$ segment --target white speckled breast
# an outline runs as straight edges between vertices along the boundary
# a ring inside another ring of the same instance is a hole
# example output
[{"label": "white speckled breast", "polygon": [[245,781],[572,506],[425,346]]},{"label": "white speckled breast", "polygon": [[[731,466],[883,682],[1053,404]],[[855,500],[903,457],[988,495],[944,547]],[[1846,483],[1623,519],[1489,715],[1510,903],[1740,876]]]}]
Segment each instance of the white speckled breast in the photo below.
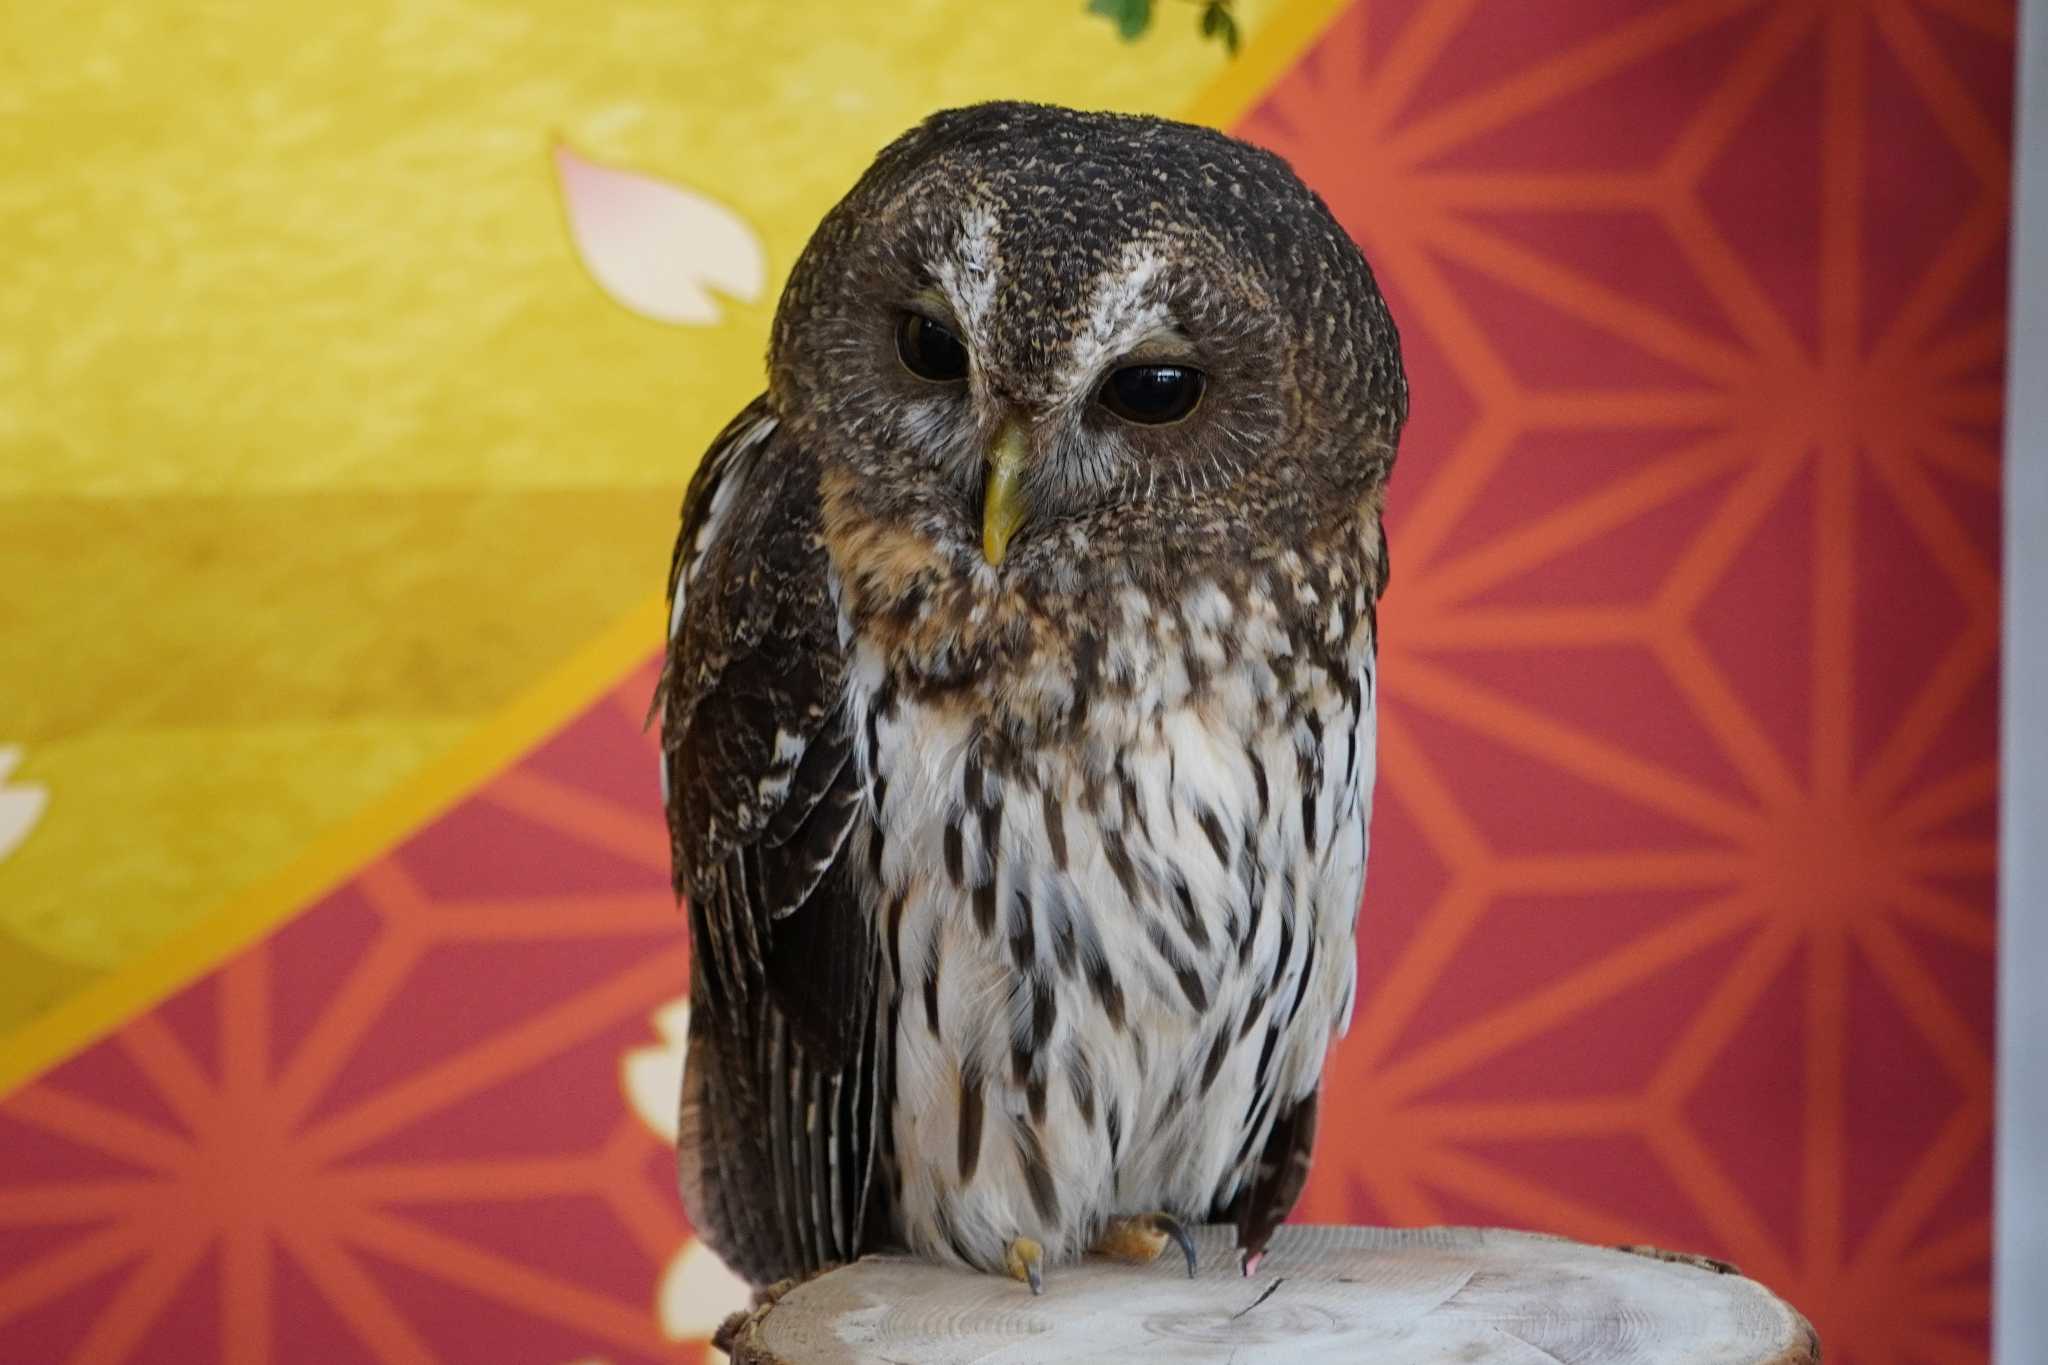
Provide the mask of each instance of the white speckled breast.
[{"label": "white speckled breast", "polygon": [[[1172,613],[1156,613],[1132,593],[1092,685],[1065,673],[1028,671],[927,698],[894,680],[879,652],[855,639],[849,701],[873,803],[860,852],[885,965],[884,1009],[894,1023],[893,1195],[902,1235],[918,1253],[996,1269],[1013,1237],[1032,1236],[1056,1260],[1084,1251],[1110,1215],[1160,1211],[1204,1219],[1244,1183],[1278,1112],[1315,1088],[1330,1039],[1348,1020],[1354,984],[1353,930],[1363,879],[1375,750],[1370,627],[1338,651],[1355,672],[1342,679],[1296,658],[1269,605],[1237,606],[1215,585],[1195,584]],[[1005,699],[1065,695],[1065,723],[1019,735]]]}]

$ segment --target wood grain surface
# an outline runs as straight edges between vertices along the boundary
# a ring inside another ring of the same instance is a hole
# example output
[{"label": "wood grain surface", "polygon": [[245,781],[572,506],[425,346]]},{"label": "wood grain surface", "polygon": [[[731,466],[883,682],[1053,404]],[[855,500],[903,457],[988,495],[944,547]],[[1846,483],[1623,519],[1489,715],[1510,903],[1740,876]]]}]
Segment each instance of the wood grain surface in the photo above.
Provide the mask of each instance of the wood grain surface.
[{"label": "wood grain surface", "polygon": [[739,1365],[941,1365],[1035,1365],[1039,1362],[1144,1360],[1248,1364],[1370,1360],[1383,1365],[1441,1361],[1637,1365],[1808,1365],[1819,1360],[1819,1344],[1805,1318],[1761,1285],[1716,1262],[1643,1248],[1615,1249],[1499,1229],[1289,1226],[1251,1280],[1238,1275],[1227,1228],[1203,1228],[1198,1235],[1204,1270],[1190,1281],[1176,1258],[1138,1267],[1096,1259],[1056,1270],[1037,1299],[1022,1284],[894,1256],[869,1258],[800,1285],[727,1326],[726,1341]]}]

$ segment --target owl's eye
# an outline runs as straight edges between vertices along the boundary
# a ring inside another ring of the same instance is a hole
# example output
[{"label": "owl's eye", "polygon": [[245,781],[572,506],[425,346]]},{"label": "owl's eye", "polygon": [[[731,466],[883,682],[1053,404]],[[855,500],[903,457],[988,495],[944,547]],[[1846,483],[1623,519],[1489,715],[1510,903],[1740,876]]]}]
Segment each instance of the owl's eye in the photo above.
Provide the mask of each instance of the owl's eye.
[{"label": "owl's eye", "polygon": [[1181,420],[1194,410],[1204,392],[1205,378],[1201,370],[1178,365],[1140,365],[1124,367],[1112,373],[1102,386],[1098,399],[1109,411],[1126,421],[1148,425],[1166,424]]},{"label": "owl's eye", "polygon": [[906,368],[916,377],[935,382],[955,381],[967,376],[969,364],[968,353],[963,343],[943,325],[919,313],[910,312],[903,315],[897,327],[896,338],[898,354]]}]

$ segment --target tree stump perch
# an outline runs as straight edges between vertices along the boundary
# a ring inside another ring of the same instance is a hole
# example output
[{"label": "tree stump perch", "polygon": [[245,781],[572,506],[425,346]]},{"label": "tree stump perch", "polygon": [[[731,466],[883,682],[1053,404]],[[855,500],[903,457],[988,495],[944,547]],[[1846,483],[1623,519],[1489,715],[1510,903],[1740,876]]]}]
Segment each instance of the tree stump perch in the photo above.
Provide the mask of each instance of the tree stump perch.
[{"label": "tree stump perch", "polygon": [[1820,1343],[1803,1317],[1769,1291],[1717,1262],[1641,1248],[1607,1249],[1529,1233],[1469,1228],[1402,1229],[1284,1226],[1254,1278],[1239,1277],[1228,1227],[1198,1230],[1203,1273],[1189,1281],[1177,1253],[1144,1267],[1093,1259],[1051,1270],[1041,1298],[1017,1282],[892,1256],[870,1257],[803,1283],[726,1324],[719,1339],[738,1365],[1037,1365],[1045,1362],[1147,1360],[1245,1365],[1367,1361],[1380,1365],[1457,1361],[1468,1365],[1662,1365],[1818,1365]]}]

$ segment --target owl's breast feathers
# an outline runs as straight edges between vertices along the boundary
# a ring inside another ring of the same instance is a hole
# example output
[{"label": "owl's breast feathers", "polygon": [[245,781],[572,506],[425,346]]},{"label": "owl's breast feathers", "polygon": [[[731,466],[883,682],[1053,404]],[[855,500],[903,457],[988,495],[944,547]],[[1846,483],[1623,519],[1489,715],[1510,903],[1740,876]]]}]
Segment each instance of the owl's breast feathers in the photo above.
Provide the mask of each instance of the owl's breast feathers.
[{"label": "owl's breast feathers", "polygon": [[[851,473],[827,468],[820,479],[820,527],[847,649],[933,704],[975,711],[1015,740],[1047,740],[1098,725],[1157,719],[1167,706],[1213,707],[1229,700],[1235,683],[1252,687],[1251,701],[1270,714],[1324,679],[1351,688],[1376,645],[1377,606],[1388,572],[1379,518],[1384,486],[1374,486],[1357,505],[1304,510],[1293,540],[1257,543],[1254,530],[1226,514],[1183,528],[1184,553],[1171,559],[1121,557],[1115,536],[1076,525],[1051,529],[1021,572],[1000,572],[980,560],[969,540],[944,548],[912,525],[873,515]],[[1241,664],[1249,671],[1243,680],[1218,676]]]},{"label": "owl's breast feathers", "polygon": [[1362,883],[1372,767],[1375,611],[1385,567],[1374,504],[1285,546],[1206,540],[1173,577],[1123,571],[1123,559],[1078,527],[1048,533],[1085,572],[1003,573],[862,512],[857,490],[829,470],[822,481],[823,533],[848,661],[846,706],[870,816],[855,833],[855,872],[879,938],[891,1109],[884,1126],[894,1231],[921,1253],[995,1269],[1010,1238],[1027,1234],[1058,1257],[1085,1250],[1108,1216],[1160,1210],[1195,1218],[1229,1214],[1254,1252],[1300,1193],[1324,1051],[1352,1006],[1354,916]]},{"label": "owl's breast feathers", "polygon": [[679,1148],[692,1223],[740,1273],[761,1284],[845,1260],[884,1239],[991,1268],[1010,1238],[1032,1234],[1057,1257],[1083,1249],[1110,1214],[1156,1210],[1237,1218],[1243,1245],[1258,1248],[1300,1192],[1325,1048],[1351,1010],[1353,919],[1362,882],[1372,772],[1375,605],[1385,571],[1375,506],[1361,506],[1287,545],[1200,542],[1169,578],[1121,572],[1119,557],[1067,534],[1078,572],[996,573],[941,551],[931,537],[877,519],[758,402],[728,428],[691,485],[675,561],[671,648],[659,698],[677,889],[690,899],[693,1007]]}]

